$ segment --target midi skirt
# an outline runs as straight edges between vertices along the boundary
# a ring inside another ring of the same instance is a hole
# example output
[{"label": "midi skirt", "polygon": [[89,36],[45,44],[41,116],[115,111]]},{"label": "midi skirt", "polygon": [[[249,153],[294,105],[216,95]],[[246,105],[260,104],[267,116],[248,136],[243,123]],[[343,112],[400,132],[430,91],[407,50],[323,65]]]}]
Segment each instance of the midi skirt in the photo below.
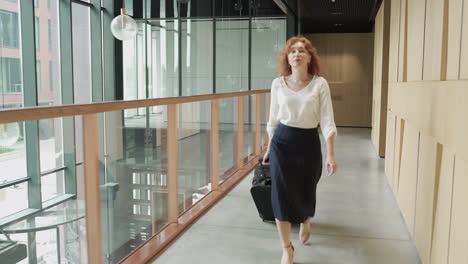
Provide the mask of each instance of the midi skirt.
[{"label": "midi skirt", "polygon": [[316,202],[316,189],[322,173],[322,157],[320,140],[317,128],[306,129],[288,126],[281,123],[276,129],[270,144],[270,152],[269,157],[271,180],[272,178],[272,192],[271,196],[273,211],[275,218],[281,221],[287,221],[294,224],[302,223],[309,217],[315,216]]}]

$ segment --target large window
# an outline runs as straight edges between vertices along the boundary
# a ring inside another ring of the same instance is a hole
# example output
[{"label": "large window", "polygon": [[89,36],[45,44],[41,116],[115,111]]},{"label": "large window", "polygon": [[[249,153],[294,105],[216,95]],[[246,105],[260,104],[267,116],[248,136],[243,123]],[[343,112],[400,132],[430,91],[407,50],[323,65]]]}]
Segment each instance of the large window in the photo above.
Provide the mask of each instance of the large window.
[{"label": "large window", "polygon": [[39,17],[35,17],[35,25],[34,23],[35,29],[35,45],[36,51],[39,51],[40,49],[40,22]]},{"label": "large window", "polygon": [[3,10],[0,10],[0,46],[4,47],[19,48],[19,31],[18,14],[16,13]]},{"label": "large window", "polygon": [[[115,41],[108,28],[113,17],[114,1],[103,1],[89,0],[72,1],[66,0],[0,0],[0,92],[0,108],[12,108],[51,105],[89,103],[100,100],[100,95],[107,100],[122,97],[126,100],[165,97],[187,96],[265,88],[263,83],[270,83],[274,74],[269,57],[277,51],[277,43],[284,42],[284,19],[276,24],[269,24],[268,20],[250,23],[248,15],[248,0],[242,0],[243,9],[218,0],[214,11],[215,0],[180,1],[176,0],[124,0],[128,13],[137,19],[138,33],[134,39],[121,42]],[[116,262],[165,226],[168,220],[167,209],[166,151],[167,147],[167,108],[162,106],[100,114],[99,143],[105,143],[100,152],[100,178],[102,186],[109,188],[102,192],[103,250],[109,262]],[[75,198],[83,199],[83,145],[81,117],[65,117],[0,125],[0,228],[7,226],[16,218],[58,205],[65,206]],[[210,128],[209,103],[186,103],[179,106],[179,195],[181,212],[201,198],[197,190],[209,188],[207,156],[203,155],[207,150]],[[28,246],[28,262],[55,262],[56,246],[62,250],[62,263],[80,263],[86,254],[75,241],[86,237],[74,230],[83,227],[84,222],[61,229],[58,242],[55,232],[41,231],[33,241],[13,235],[13,239]],[[235,100],[225,99],[220,101],[220,174],[234,170]],[[245,116],[245,146],[251,152],[250,118]],[[246,115],[250,115],[251,103],[247,99],[244,110]],[[98,29],[103,34],[101,47]],[[252,67],[267,66],[255,71]],[[199,155],[190,155],[195,149]],[[249,58],[251,49],[255,55]]]},{"label": "large window", "polygon": [[182,73],[182,95],[187,96],[213,93],[213,23],[212,19],[208,20],[201,20],[190,19],[186,20],[182,20],[182,63],[181,67]]},{"label": "large window", "polygon": [[286,20],[283,18],[256,18],[252,20],[252,44],[251,73],[251,89],[253,90],[270,89],[272,81],[277,75],[276,68],[279,53],[280,53],[284,46],[286,35]]},{"label": "large window", "polygon": [[74,87],[74,91],[75,103],[89,103],[92,101],[91,94],[91,74],[90,67],[91,63],[90,44],[90,11],[88,7],[78,4],[72,3],[72,25],[73,47],[73,59],[74,81],[73,79]]},{"label": "large window", "polygon": [[37,86],[37,90],[39,94],[42,90],[42,86],[41,73],[42,72],[41,67],[41,61],[36,61],[36,74]]},{"label": "large window", "polygon": [[1,76],[0,85],[0,89],[1,93],[6,94],[17,94],[22,92],[21,79],[21,64],[20,59],[14,58],[4,58],[0,57],[0,71]]}]

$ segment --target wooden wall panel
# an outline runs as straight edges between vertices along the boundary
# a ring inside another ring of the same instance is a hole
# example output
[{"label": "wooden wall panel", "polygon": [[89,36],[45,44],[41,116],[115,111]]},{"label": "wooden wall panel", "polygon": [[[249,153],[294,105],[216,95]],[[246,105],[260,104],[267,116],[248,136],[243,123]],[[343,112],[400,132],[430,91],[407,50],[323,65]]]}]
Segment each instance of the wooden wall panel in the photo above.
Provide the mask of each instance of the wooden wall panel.
[{"label": "wooden wall panel", "polygon": [[[391,0],[390,28],[389,53],[389,83],[397,82],[398,78],[399,62],[400,48],[399,50],[400,36],[400,4],[401,0]],[[390,95],[388,99],[390,100]],[[389,106],[390,102],[388,100]],[[390,86],[389,89],[390,92]]]},{"label": "wooden wall panel", "polygon": [[462,23],[463,0],[449,0],[449,6],[448,29],[448,42],[447,65],[447,80],[458,80],[459,76],[460,54],[460,45],[461,37]]},{"label": "wooden wall panel", "polygon": [[397,195],[398,191],[398,187],[399,183],[401,166],[400,166],[402,158],[402,152],[403,148],[402,148],[404,137],[404,130],[405,120],[398,117],[396,118],[395,137],[395,150],[394,154],[393,171],[393,181],[392,185],[395,196]]},{"label": "wooden wall panel", "polygon": [[462,27],[462,37],[461,44],[460,63],[460,72],[459,79],[468,79],[468,1],[464,0],[462,18],[463,16]]},{"label": "wooden wall panel", "polygon": [[452,195],[453,173],[454,156],[453,152],[444,146],[443,148],[441,161],[440,178],[436,181],[435,192],[434,222],[432,231],[433,233],[431,251],[431,264],[447,264],[449,236],[451,203]]},{"label": "wooden wall panel", "polygon": [[373,79],[372,120],[372,124],[371,139],[374,147],[379,156],[384,156],[383,150],[385,150],[380,148],[381,132],[382,126],[381,122],[386,122],[386,120],[381,120],[381,111],[387,111],[387,109],[382,109],[382,104],[386,102],[382,102],[382,69],[384,61],[383,44],[385,31],[384,33],[384,3],[379,10],[375,20],[374,37],[374,62]]},{"label": "wooden wall panel", "polygon": [[[434,191],[436,172],[436,166],[441,166],[436,161],[437,157],[441,157],[442,151],[441,144],[437,149],[437,143],[434,138],[423,133],[420,136],[419,157],[418,164],[416,200],[415,225],[414,230],[414,240],[420,256],[422,263],[429,263],[430,259],[430,255],[432,238],[433,215],[434,201]],[[439,148],[439,156],[437,156],[437,151]]]},{"label": "wooden wall panel", "polygon": [[372,110],[372,124],[371,137],[372,143],[377,152],[378,152],[380,131],[380,127],[381,119],[380,121],[381,100],[381,86],[383,86],[379,83],[374,83],[373,88]]},{"label": "wooden wall panel", "polygon": [[468,162],[460,158],[456,157],[455,160],[454,176],[452,206],[452,211],[450,237],[449,264],[468,263],[468,215],[467,204],[468,182]]},{"label": "wooden wall panel", "polygon": [[346,126],[369,127],[372,125],[372,99],[373,67],[373,52],[368,52],[373,49],[373,33],[350,33],[348,34],[309,34],[305,35],[313,44],[317,49],[321,59],[322,75],[329,81],[335,114],[335,121],[338,126]]},{"label": "wooden wall panel", "polygon": [[425,1],[408,0],[407,8],[408,6],[407,14],[408,18],[407,31],[407,68],[407,81],[413,81],[422,80],[423,64],[424,40],[425,28],[424,24],[425,18]]},{"label": "wooden wall panel", "polygon": [[392,112],[388,110],[387,117],[386,146],[385,151],[386,149],[385,156],[385,173],[388,179],[390,186],[393,186],[393,181],[394,173],[393,166],[395,158],[395,147],[396,139],[395,141],[396,118]]},{"label": "wooden wall panel", "polygon": [[400,207],[408,228],[409,232],[413,234],[416,195],[417,173],[419,138],[419,132],[414,125],[406,121],[404,127],[404,134],[401,154],[400,169],[399,176],[397,197]]},{"label": "wooden wall panel", "polygon": [[464,103],[465,99],[468,98],[468,81],[426,81],[407,83],[399,83],[393,87],[392,93],[394,97],[394,101],[391,107],[393,112],[398,116],[403,118],[418,127],[419,130],[436,138],[437,141],[452,149],[463,158],[468,157],[468,137],[466,137],[468,129],[468,122],[462,122],[468,112],[468,104]]},{"label": "wooden wall panel", "polygon": [[[422,263],[439,264],[449,264],[468,263],[468,215],[465,203],[468,197],[468,122],[465,122],[468,111],[468,104],[464,103],[468,97],[468,0],[391,0],[388,83],[388,106],[385,172],[396,196],[409,230],[413,233],[415,243],[421,257]],[[381,30],[378,25],[375,30]]]},{"label": "wooden wall panel", "polygon": [[382,79],[382,68],[383,54],[383,50],[384,18],[384,10],[382,5],[378,12],[375,20],[374,33],[374,66],[373,79],[374,83],[381,83]]},{"label": "wooden wall panel", "polygon": [[424,46],[423,50],[424,54],[423,63],[423,80],[440,80],[441,72],[442,43],[443,24],[444,12],[444,4],[445,0],[427,0],[426,11],[425,25],[426,29],[424,37]]},{"label": "wooden wall panel", "polygon": [[[394,10],[399,13],[399,22],[398,26],[399,30],[399,36],[398,44],[399,48],[398,59],[398,82],[402,82],[404,79],[405,72],[406,66],[405,50],[406,34],[406,24],[407,0],[400,0],[400,6],[399,10]],[[398,3],[398,0],[393,1]]]}]

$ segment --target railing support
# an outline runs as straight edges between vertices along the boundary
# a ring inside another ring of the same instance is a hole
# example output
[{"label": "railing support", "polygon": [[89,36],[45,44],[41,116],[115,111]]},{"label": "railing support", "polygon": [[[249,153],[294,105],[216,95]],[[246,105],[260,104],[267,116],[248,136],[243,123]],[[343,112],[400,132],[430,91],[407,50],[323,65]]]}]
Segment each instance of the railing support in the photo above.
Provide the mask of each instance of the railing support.
[{"label": "railing support", "polygon": [[219,127],[219,99],[211,100],[211,118],[210,141],[210,164],[211,186],[211,191],[218,190],[219,186]]},{"label": "railing support", "polygon": [[262,142],[261,141],[261,94],[256,94],[255,97],[255,123],[253,135],[254,150],[254,154],[256,155],[260,155]]},{"label": "railing support", "polygon": [[178,167],[178,142],[177,119],[177,104],[169,104],[167,107],[167,117],[168,121],[167,126],[167,137],[168,175],[167,174],[168,182],[168,223],[177,223],[178,219],[178,203],[177,199],[178,187],[178,183],[177,179],[178,175],[177,171]]},{"label": "railing support", "polygon": [[[266,113],[265,116],[268,123],[269,118],[270,104],[270,95],[272,94],[268,93],[266,94],[265,95],[266,100],[265,105],[265,109],[266,107],[265,112]],[[269,142],[269,136],[267,133],[266,138],[266,142],[264,143],[268,144]]]},{"label": "railing support", "polygon": [[244,96],[238,96],[237,99],[237,109],[236,113],[237,113],[236,137],[236,141],[235,148],[236,152],[234,156],[235,156],[235,163],[237,168],[241,168],[243,164],[243,160],[244,130]]},{"label": "railing support", "polygon": [[98,114],[88,114],[83,116],[83,126],[84,164],[83,162],[84,170],[85,204],[86,208],[86,218],[87,240],[88,263],[102,263],[103,254],[102,253],[101,211],[100,202],[100,196],[99,153],[98,128]]}]

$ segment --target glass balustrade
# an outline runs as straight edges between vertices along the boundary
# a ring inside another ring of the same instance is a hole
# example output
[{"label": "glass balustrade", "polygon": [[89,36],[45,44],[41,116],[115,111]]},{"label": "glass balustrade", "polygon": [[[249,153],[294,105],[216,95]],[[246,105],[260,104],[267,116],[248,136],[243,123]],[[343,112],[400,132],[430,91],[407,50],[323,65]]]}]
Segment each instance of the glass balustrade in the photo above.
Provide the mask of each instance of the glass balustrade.
[{"label": "glass balustrade", "polygon": [[235,157],[236,153],[236,131],[237,121],[235,117],[237,112],[236,98],[224,98],[219,100],[219,169],[219,178],[220,182],[224,181],[235,171],[236,167]]},{"label": "glass balustrade", "polygon": [[[108,26],[93,24],[97,9],[103,16],[109,16],[107,9],[98,10],[98,1],[88,1],[90,6],[77,2],[37,0],[32,3],[22,1],[24,12],[30,4],[32,9],[29,29],[22,33],[24,15],[19,7],[20,1],[0,0],[0,18],[3,28],[0,44],[0,108],[5,109],[27,106],[57,106],[61,104],[84,104],[94,102],[101,95],[118,93],[119,99],[130,100],[198,95],[268,89],[275,75],[274,68],[276,55],[285,39],[286,18],[253,18],[250,24],[248,17],[223,17],[220,5],[213,9],[209,1],[200,1],[180,10],[167,6],[160,10],[152,9],[149,1],[145,1],[151,18],[138,18],[138,32],[135,39],[110,46],[102,44],[103,52],[114,58],[108,63],[109,58],[103,58],[104,70],[120,76],[100,76],[106,87],[96,90],[96,68],[92,56],[96,49],[90,37],[97,30],[108,31]],[[100,198],[96,202],[101,213],[102,263],[118,263],[151,239],[165,232],[178,219],[170,219],[169,155],[168,105],[158,105],[98,113],[97,145],[87,145],[83,115],[48,118],[40,120],[0,124],[0,242],[17,243],[26,253],[17,263],[85,263],[89,261],[88,238],[87,228],[94,224],[85,220],[85,203],[90,188],[98,186]],[[242,95],[219,99],[216,108],[212,107],[213,100],[178,103],[176,132],[177,150],[177,211],[179,218],[215,192],[212,180],[218,180],[219,190],[232,183],[257,153],[257,121],[261,123],[261,143],[266,144],[267,96],[265,92],[261,97],[261,115],[258,121],[256,95]],[[98,185],[88,185],[90,172],[85,163],[86,151],[95,147],[98,152]],[[24,53],[21,38],[34,33],[29,50]],[[33,54],[35,64],[23,65],[23,54]],[[139,7],[126,0],[129,14],[137,13]],[[103,37],[103,43],[113,43],[114,39]],[[217,116],[218,122],[214,127],[212,116]],[[118,72],[114,60],[123,67]],[[177,13],[181,18],[170,16],[170,12]],[[216,8],[219,17],[211,17]],[[217,149],[213,144],[213,135],[219,135],[215,138]]]}]

